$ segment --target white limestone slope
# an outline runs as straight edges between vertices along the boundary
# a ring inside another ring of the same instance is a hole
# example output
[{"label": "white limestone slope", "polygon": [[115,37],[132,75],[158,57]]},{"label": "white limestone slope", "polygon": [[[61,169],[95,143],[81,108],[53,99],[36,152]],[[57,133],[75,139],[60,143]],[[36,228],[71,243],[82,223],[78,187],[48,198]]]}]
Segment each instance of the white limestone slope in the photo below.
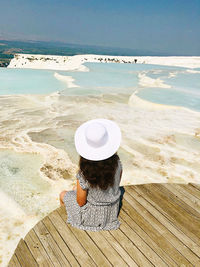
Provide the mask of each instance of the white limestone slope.
[{"label": "white limestone slope", "polygon": [[41,69],[64,70],[71,70],[88,71],[87,67],[81,64],[88,62],[92,62],[115,63],[129,63],[152,64],[161,65],[176,66],[190,68],[200,68],[200,57],[178,57],[172,56],[168,57],[146,56],[118,56],[96,55],[89,54],[85,55],[65,56],[45,55],[23,54],[15,54],[14,58],[11,61],[8,68],[24,68]]}]

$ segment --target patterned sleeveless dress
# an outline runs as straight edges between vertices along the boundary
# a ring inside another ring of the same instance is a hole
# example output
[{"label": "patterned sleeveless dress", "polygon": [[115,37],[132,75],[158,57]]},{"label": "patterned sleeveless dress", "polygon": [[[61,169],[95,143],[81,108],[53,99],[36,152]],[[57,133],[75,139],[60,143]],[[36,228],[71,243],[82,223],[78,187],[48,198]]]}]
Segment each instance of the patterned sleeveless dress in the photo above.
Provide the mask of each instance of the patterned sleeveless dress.
[{"label": "patterned sleeveless dress", "polygon": [[76,176],[79,181],[80,185],[83,190],[88,190],[87,201],[85,205],[80,207],[76,200],[76,190],[72,190],[65,193],[63,200],[66,208],[67,214],[67,223],[69,223],[74,227],[84,230],[96,231],[105,230],[113,230],[119,228],[120,224],[121,224],[118,219],[119,205],[121,192],[119,188],[120,180],[120,174],[122,169],[122,165],[119,159],[118,164],[115,175],[114,180],[114,185],[104,190],[97,188],[91,188],[88,182],[84,180],[84,179],[80,171]]}]

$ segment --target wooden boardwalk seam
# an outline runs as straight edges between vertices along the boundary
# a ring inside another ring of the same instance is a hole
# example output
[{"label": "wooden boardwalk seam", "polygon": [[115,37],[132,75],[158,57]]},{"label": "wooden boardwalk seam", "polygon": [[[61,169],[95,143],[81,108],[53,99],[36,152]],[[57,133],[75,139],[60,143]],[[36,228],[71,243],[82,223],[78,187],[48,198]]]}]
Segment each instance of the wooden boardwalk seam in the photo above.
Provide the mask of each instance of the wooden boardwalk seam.
[{"label": "wooden boardwalk seam", "polygon": [[116,230],[95,232],[79,230],[66,223],[67,217],[64,207],[60,207],[52,212],[36,224],[19,243],[8,265],[9,267],[18,266],[26,267],[43,266],[98,266],[102,267],[113,266],[160,266],[200,266],[200,184],[154,184],[149,184],[126,186],[120,188],[123,191],[122,204],[119,215],[119,219],[121,222],[120,228]]}]

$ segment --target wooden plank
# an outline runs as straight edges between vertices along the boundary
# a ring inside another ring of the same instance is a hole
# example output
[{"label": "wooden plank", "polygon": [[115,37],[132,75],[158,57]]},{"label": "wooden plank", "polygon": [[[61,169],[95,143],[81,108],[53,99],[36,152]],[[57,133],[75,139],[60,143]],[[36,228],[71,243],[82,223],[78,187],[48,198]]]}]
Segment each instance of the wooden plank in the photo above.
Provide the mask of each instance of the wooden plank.
[{"label": "wooden plank", "polygon": [[45,248],[50,258],[54,265],[59,266],[70,266],[69,262],[68,261],[60,249],[43,223],[40,221],[35,225],[34,230],[36,233],[41,242]]},{"label": "wooden plank", "polygon": [[[102,231],[98,233],[101,234],[102,234],[106,240],[110,243],[111,246],[114,246],[114,248],[121,256],[124,255],[123,257],[124,261],[131,266],[137,266],[137,265],[133,260],[136,255],[138,256],[138,263],[144,262],[147,264],[149,263],[145,257],[140,251],[139,249],[132,244],[132,246],[129,245],[128,247],[131,252],[134,252],[134,250],[137,250],[137,253],[132,253],[130,254],[134,256],[133,259],[132,259],[126,251],[121,247],[121,242],[124,240],[121,238],[126,238],[126,243],[129,241],[131,243],[130,240],[120,231],[121,233],[120,238],[122,239],[118,239],[119,242],[116,241],[118,240],[113,239],[112,236],[114,237],[116,232],[118,232],[118,230],[113,230],[115,231]],[[67,218],[66,211],[65,213],[64,209],[59,209],[59,213],[63,219],[65,221]],[[70,229],[73,231],[77,231],[78,233],[77,238],[82,232],[84,239],[85,237],[86,232],[72,227]],[[90,251],[88,248],[88,253],[90,253]],[[102,253],[100,254],[105,257]],[[125,248],[127,248],[126,245]],[[97,264],[96,260],[95,261]],[[103,265],[98,265],[101,266]]]},{"label": "wooden plank", "polygon": [[[200,246],[200,215],[197,211],[192,208],[189,208],[189,206],[184,204],[183,206],[181,200],[177,198],[174,198],[174,195],[166,194],[170,192],[165,190],[163,185],[160,187],[159,184],[152,184],[153,187],[158,188],[159,191],[162,187],[162,193],[169,202],[170,199],[172,204],[173,203],[176,207],[180,208],[180,213],[183,217],[183,214],[186,220],[186,217],[189,225],[189,228],[193,234],[197,236],[198,238],[199,244]],[[175,184],[175,186],[181,188],[186,194],[186,191],[190,192],[190,197],[195,199],[195,196],[193,195],[194,191],[199,191],[194,188],[194,189],[188,185],[184,184]],[[200,199],[196,198],[197,202],[197,204],[200,204]],[[191,227],[190,223],[191,221],[192,225]],[[198,192],[199,194],[200,197],[200,192]]]},{"label": "wooden plank", "polygon": [[[115,230],[113,231],[101,231],[98,233],[104,236],[104,237],[110,244],[120,255],[129,266],[137,266],[137,265],[129,255],[123,248],[120,243],[121,243],[122,240],[121,239],[118,243],[112,235],[112,233],[115,233],[119,230]],[[80,240],[80,235],[81,234],[83,234],[83,236],[85,239],[85,236],[86,232],[72,227],[70,229],[75,232],[77,231],[77,238],[78,236]],[[61,210],[59,212],[61,216],[62,218],[63,216],[63,220],[66,220],[67,217],[65,211]],[[139,253],[138,257],[138,262],[140,262],[139,258],[140,259],[145,258],[143,254],[136,248]],[[88,254],[90,251],[90,246],[88,249]],[[101,257],[103,256],[105,257],[101,251]],[[104,265],[98,264],[98,266],[102,266]],[[122,232],[122,236],[125,237],[124,235]],[[98,263],[96,260],[95,258],[95,262]],[[87,242],[88,242],[87,240],[86,244],[87,246]],[[132,249],[134,246],[131,247],[131,248]],[[96,255],[94,255],[95,257],[96,259]],[[146,260],[146,264],[148,261]],[[82,241],[80,242],[84,243]],[[81,240],[85,240],[83,239],[82,239]],[[150,265],[145,265],[148,266]],[[98,234],[97,232],[96,234]],[[129,241],[130,243],[130,240]],[[130,246],[129,247],[130,249]],[[134,255],[135,257],[135,254]]]},{"label": "wooden plank", "polygon": [[196,189],[200,190],[200,184],[189,183],[188,185],[191,186],[195,187]]},{"label": "wooden plank", "polygon": [[[140,238],[140,236],[135,235],[135,233],[133,229],[129,226],[126,220],[126,217],[124,217],[124,212],[125,211],[121,210],[119,218],[122,224],[120,225],[120,229],[116,231],[112,231],[111,233],[120,244],[140,267],[144,264],[146,265],[144,266],[152,266],[151,262],[155,262],[160,264],[160,266],[166,266],[166,265],[152,249]],[[134,224],[133,227],[134,229]]]},{"label": "wooden plank", "polygon": [[187,235],[199,246],[200,244],[199,234],[200,230],[200,222],[197,221],[195,217],[190,214],[189,214],[182,208],[178,205],[170,201],[170,198],[165,195],[152,184],[146,184],[141,186],[135,185],[136,189],[137,187],[141,189],[145,195],[149,197],[152,201],[154,204],[151,205],[155,206],[156,204],[156,208],[160,208],[159,209],[168,219],[173,224],[179,229]]},{"label": "wooden plank", "polygon": [[[156,265],[163,266],[167,266],[167,265],[161,257],[144,241],[138,233],[137,228],[135,231],[135,223],[123,210],[121,211],[120,220],[122,223],[120,227],[120,229],[124,235],[128,238],[137,249],[138,250],[135,256],[134,255],[134,260],[136,261],[139,266],[149,266]],[[136,228],[138,227],[136,224]],[[158,249],[159,251],[159,246]]]},{"label": "wooden plank", "polygon": [[[200,200],[196,199],[189,193],[183,189],[181,185],[179,187],[179,184],[161,184],[155,183],[157,184],[151,184],[155,190],[156,192],[160,192],[160,194],[164,196],[168,201],[180,207],[182,211],[189,215],[198,220],[200,219],[200,213],[197,211],[198,207],[200,211]],[[190,205],[188,203],[189,201]],[[129,187],[132,188],[134,187]]]},{"label": "wooden plank", "polygon": [[195,197],[199,200],[200,200],[200,190],[193,186],[189,184],[177,184],[177,186],[181,187],[185,190],[188,191],[191,195]]},{"label": "wooden plank", "polygon": [[[81,243],[83,247],[87,250],[87,252],[97,265],[98,266],[107,267],[112,266],[108,259],[105,256],[98,247],[89,236],[85,231],[81,230],[71,226],[72,225],[68,225],[68,226],[72,232]],[[64,209],[59,209],[57,210],[64,222],[66,221],[67,217],[66,213]]]},{"label": "wooden plank", "polygon": [[15,254],[13,254],[13,255],[9,262],[8,267],[21,267],[21,265],[18,260]]},{"label": "wooden plank", "polygon": [[[183,208],[196,215],[194,216],[196,216],[200,218],[200,200],[194,196],[192,195],[187,191],[182,188],[184,187],[179,186],[176,184],[171,185],[173,184],[165,183],[167,184],[160,184],[158,185],[162,188],[161,189],[165,188],[172,193],[174,195],[170,195],[175,199],[173,201],[177,200],[183,203]],[[170,194],[169,192],[167,193]],[[188,206],[188,210],[187,208]]]},{"label": "wooden plank", "polygon": [[[148,235],[141,227],[141,226],[137,225],[127,213],[122,209],[121,211],[120,220],[121,220],[123,224],[122,224],[121,228],[123,231],[131,240],[144,254],[149,259],[150,259],[153,264],[157,265],[157,261],[158,262],[163,266],[166,264],[170,266],[177,266],[177,265],[171,258],[168,254],[166,254],[164,250],[149,236]],[[134,237],[139,236],[139,239]]]},{"label": "wooden plank", "polygon": [[40,266],[44,266],[44,267],[48,266],[52,266],[52,264],[53,264],[48,255],[46,251],[42,245],[38,237],[35,233],[33,229],[31,229],[25,237],[24,240],[27,246],[31,252],[36,261],[39,265]]},{"label": "wooden plank", "polygon": [[187,196],[195,205],[196,205],[196,203],[198,208],[200,205],[200,191],[191,185],[189,184],[173,184],[173,188],[174,187],[178,190],[182,192],[183,192],[183,196]]},{"label": "wooden plank", "polygon": [[38,265],[30,251],[26,245],[26,244],[23,239],[21,239],[18,244],[17,249],[16,247],[15,253],[19,262],[23,267],[38,266]]},{"label": "wooden plank", "polygon": [[63,220],[60,216],[58,212],[56,210],[51,213],[48,216],[53,224],[56,228],[59,233],[63,238],[63,239],[74,255],[81,266],[96,266],[94,262],[90,257],[87,252],[82,246],[80,243],[71,231],[68,226]]},{"label": "wooden plank", "polygon": [[50,233],[57,244],[62,252],[65,256],[70,264],[75,267],[80,266],[78,262],[71,251],[70,250],[67,245],[64,241],[63,239],[57,231],[55,227],[52,223],[50,219],[49,219],[47,215],[42,221],[47,229]]},{"label": "wooden plank", "polygon": [[129,255],[126,250],[122,247],[120,242],[119,242],[112,236],[111,232],[116,232],[117,230],[115,231],[102,231],[101,233],[104,237],[110,244],[119,254],[124,260],[126,262],[128,266],[135,267],[133,266],[138,266],[135,262]]},{"label": "wooden plank", "polygon": [[179,252],[176,249],[170,242],[170,241],[163,236],[163,234],[166,230],[164,228],[164,232],[161,228],[159,233],[158,230],[159,226],[159,222],[144,208],[134,199],[126,192],[125,191],[124,198],[129,202],[127,203],[123,203],[123,209],[142,229],[159,245],[161,249],[167,253],[172,259],[172,260],[178,264],[181,262],[183,264],[187,264],[187,266],[190,266],[190,262]]},{"label": "wooden plank", "polygon": [[93,240],[100,249],[102,252],[109,260],[114,266],[128,266],[126,263],[120,256],[117,252],[103,236],[100,232],[86,231],[88,234]]},{"label": "wooden plank", "polygon": [[[146,262],[148,266],[151,265],[144,255],[138,248],[121,229],[122,226],[120,224],[120,229],[118,229],[114,231],[110,231],[111,234],[130,256],[135,262],[137,265],[142,266],[140,265],[144,262]],[[119,220],[123,223],[125,222],[121,219]]]},{"label": "wooden plank", "polygon": [[[144,187],[140,186],[131,186],[132,189],[138,194],[137,197],[138,197],[140,202],[149,210],[151,210],[151,212],[157,220],[158,220],[176,236],[181,240],[183,244],[185,244],[198,256],[200,256],[200,253],[199,246],[182,231],[181,231],[180,227],[177,227],[177,225],[172,224],[170,220],[167,217],[167,213],[161,209],[159,205],[158,205],[154,202],[152,200],[145,192],[146,189]],[[134,193],[131,194],[134,195]]]},{"label": "wooden plank", "polygon": [[[160,225],[158,225],[157,230],[158,232],[162,233],[163,236],[170,240],[170,241],[175,248],[187,258],[190,262],[196,266],[197,266],[197,262],[200,265],[199,259],[200,261],[200,258],[196,255],[200,255],[200,250],[194,242],[183,233],[181,232],[175,227],[155,208],[144,198],[145,196],[142,197],[139,191],[134,186],[130,186],[126,191],[146,209],[160,222]],[[148,219],[148,215],[147,215],[147,219]],[[146,212],[145,215],[147,214]]]},{"label": "wooden plank", "polygon": [[119,217],[122,223],[119,229],[111,231],[101,231],[97,232],[81,230],[66,224],[67,215],[63,207],[51,213],[36,225],[27,235],[24,240],[21,239],[10,261],[8,266],[39,266],[95,266],[151,266],[176,266],[181,264],[187,266],[200,266],[200,184],[147,184],[125,187],[125,191],[122,208]]}]

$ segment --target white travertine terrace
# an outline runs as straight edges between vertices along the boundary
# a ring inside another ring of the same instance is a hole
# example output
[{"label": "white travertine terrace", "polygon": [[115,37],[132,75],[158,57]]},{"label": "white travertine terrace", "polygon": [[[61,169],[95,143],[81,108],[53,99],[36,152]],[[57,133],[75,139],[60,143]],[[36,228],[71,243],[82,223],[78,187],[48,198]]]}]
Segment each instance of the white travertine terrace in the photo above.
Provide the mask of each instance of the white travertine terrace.
[{"label": "white travertine terrace", "polygon": [[64,56],[46,55],[22,54],[15,54],[15,57],[11,61],[8,68],[24,68],[41,69],[64,70],[72,70],[87,71],[87,68],[82,64],[86,62],[94,62],[117,63],[131,63],[150,64],[174,66],[190,68],[200,68],[200,57],[174,56],[163,57],[159,56],[119,56],[97,55],[88,54],[86,55]]}]

